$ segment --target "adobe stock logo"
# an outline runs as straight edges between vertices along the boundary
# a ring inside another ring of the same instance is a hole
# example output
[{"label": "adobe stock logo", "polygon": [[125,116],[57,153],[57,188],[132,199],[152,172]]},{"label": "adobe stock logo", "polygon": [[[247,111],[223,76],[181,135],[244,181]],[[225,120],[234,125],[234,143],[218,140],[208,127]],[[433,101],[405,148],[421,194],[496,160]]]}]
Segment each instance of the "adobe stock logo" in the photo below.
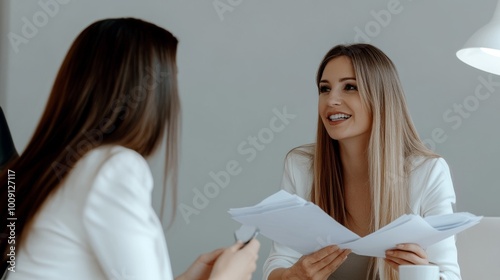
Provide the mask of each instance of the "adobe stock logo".
[{"label": "adobe stock logo", "polygon": [[[469,119],[490,97],[494,93],[500,88],[500,81],[494,79],[495,75],[490,74],[487,76],[478,76],[477,78],[478,82],[474,90],[474,92],[465,97],[461,102],[452,104],[452,106],[442,113],[442,118],[445,123],[449,124],[452,130],[458,130],[463,124],[465,119]],[[435,150],[438,144],[443,144],[448,138],[447,127],[435,127],[431,132],[431,136],[423,140],[423,142],[430,150]]]},{"label": "adobe stock logo", "polygon": [[216,12],[219,17],[220,21],[224,21],[224,13],[229,12],[233,12],[235,8],[236,7],[240,5],[243,1],[244,0],[214,0],[212,4]]},{"label": "adobe stock logo", "polygon": [[[220,194],[221,190],[227,188],[230,184],[232,178],[242,173],[243,168],[239,160],[231,159],[225,165],[223,169],[215,172],[211,170],[208,174],[211,179],[200,188],[196,187],[192,189],[193,195],[191,203],[180,203],[178,209],[187,225],[190,223],[192,215],[198,215],[209,206],[211,199],[215,199]],[[238,144],[237,149],[238,154],[245,157],[245,161],[249,163],[255,160],[260,152],[264,150],[275,138],[275,135],[282,132],[290,123],[290,121],[296,118],[296,114],[291,114],[287,111],[287,107],[285,106],[280,111],[277,107],[272,110],[273,114],[266,127],[261,128],[256,134],[249,136]]]},{"label": "adobe stock logo", "polygon": [[40,10],[36,11],[30,18],[24,17],[20,18],[23,23],[21,28],[20,33],[8,32],[8,38],[10,43],[15,53],[19,53],[21,44],[26,44],[38,34],[40,29],[46,26],[49,22],[50,18],[54,18],[60,11],[60,5],[64,5],[68,4],[71,0],[41,0],[37,2]]},{"label": "adobe stock logo", "polygon": [[389,0],[387,4],[387,9],[383,9],[378,11],[372,10],[371,9],[370,14],[373,18],[373,20],[368,21],[362,30],[359,26],[354,27],[355,34],[354,41],[357,42],[363,42],[368,43],[374,38],[378,36],[382,31],[382,29],[387,27],[391,22],[394,15],[398,15],[403,11],[403,7],[399,0]]}]

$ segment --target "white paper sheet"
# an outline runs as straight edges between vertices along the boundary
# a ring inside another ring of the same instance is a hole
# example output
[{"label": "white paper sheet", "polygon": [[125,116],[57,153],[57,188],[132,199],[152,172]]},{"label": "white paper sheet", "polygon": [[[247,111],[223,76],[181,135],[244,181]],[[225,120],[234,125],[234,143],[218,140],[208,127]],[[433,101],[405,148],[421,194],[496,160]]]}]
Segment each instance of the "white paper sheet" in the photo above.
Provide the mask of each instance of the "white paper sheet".
[{"label": "white paper sheet", "polygon": [[274,241],[289,247],[302,254],[309,254],[331,244],[336,244],[340,247],[350,249],[356,254],[369,256],[384,257],[386,250],[392,248],[401,243],[415,243],[425,248],[472,226],[478,223],[482,218],[469,213],[456,213],[439,216],[434,216],[423,218],[417,215],[404,215],[381,229],[362,238],[357,235],[333,219],[316,205],[288,192],[281,190],[254,206],[228,210],[233,219],[243,224],[259,228],[261,234]]}]

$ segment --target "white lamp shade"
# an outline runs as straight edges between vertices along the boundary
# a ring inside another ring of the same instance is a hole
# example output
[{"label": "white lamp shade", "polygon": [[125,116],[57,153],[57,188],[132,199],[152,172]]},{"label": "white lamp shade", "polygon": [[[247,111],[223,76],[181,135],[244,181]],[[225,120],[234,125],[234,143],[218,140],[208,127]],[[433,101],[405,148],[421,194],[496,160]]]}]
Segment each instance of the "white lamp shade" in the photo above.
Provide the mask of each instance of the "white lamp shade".
[{"label": "white lamp shade", "polygon": [[497,5],[494,15],[491,21],[473,34],[461,50],[459,50],[456,54],[459,59],[469,65],[478,69],[498,75],[500,75],[500,1]]}]

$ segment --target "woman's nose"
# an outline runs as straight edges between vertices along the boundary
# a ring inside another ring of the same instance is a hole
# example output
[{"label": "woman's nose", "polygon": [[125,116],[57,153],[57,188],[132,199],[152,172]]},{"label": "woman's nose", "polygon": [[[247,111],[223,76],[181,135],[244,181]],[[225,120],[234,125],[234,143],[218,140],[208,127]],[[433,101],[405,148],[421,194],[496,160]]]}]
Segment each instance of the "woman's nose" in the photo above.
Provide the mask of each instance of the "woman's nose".
[{"label": "woman's nose", "polygon": [[342,99],[340,93],[337,91],[333,90],[329,93],[328,100],[328,105],[330,106],[341,105],[342,103]]}]

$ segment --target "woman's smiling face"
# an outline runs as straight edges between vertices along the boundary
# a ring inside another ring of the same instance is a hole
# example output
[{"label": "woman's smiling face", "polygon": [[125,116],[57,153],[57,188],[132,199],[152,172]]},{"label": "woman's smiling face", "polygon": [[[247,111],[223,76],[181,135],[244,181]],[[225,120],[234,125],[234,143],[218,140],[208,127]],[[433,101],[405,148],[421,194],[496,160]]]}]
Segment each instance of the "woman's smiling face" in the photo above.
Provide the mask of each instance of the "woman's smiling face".
[{"label": "woman's smiling face", "polygon": [[318,112],[329,135],[333,139],[341,141],[361,137],[370,137],[372,117],[366,106],[364,106],[358,91],[356,78],[353,66],[350,58],[343,56],[339,56],[328,62],[323,72],[318,86],[319,92]]}]

